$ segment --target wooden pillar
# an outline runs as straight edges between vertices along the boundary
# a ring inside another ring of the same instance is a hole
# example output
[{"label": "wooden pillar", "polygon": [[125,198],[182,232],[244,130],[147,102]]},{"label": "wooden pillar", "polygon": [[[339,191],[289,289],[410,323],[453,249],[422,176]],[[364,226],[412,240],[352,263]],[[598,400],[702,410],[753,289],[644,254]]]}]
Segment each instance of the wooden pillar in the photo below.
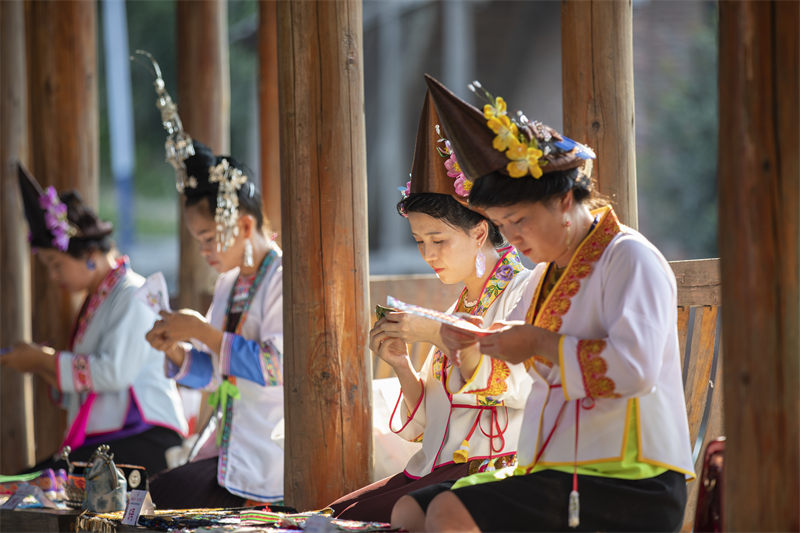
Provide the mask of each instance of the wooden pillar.
[{"label": "wooden pillar", "polygon": [[361,2],[357,0],[277,3],[280,113],[282,224],[286,246],[284,260],[284,348],[286,444],[285,451],[285,501],[299,509],[318,508],[369,482],[371,465],[371,374],[367,355],[368,293],[366,181]]},{"label": "wooden pillar", "polygon": [[[58,190],[77,189],[85,201],[95,209],[98,203],[99,189],[98,167],[99,161],[96,34],[97,20],[95,3],[78,0],[43,0],[26,3],[26,28],[28,33],[30,117],[32,171],[43,187],[53,184]],[[33,277],[33,340],[51,344],[59,348],[67,347],[69,332],[80,299],[69,299],[67,294],[49,279],[44,268],[34,260]],[[56,450],[64,435],[64,413],[53,405],[49,397],[49,388],[37,377],[34,399],[36,444],[36,456],[39,461]]]},{"label": "wooden pillar", "polygon": [[[0,347],[9,347],[13,342],[31,339],[29,250],[26,238],[27,230],[17,179],[17,160],[28,166],[28,139],[24,7],[21,0],[0,2],[0,64],[0,148],[0,263],[2,278],[0,290]],[[0,472],[11,474],[33,464],[34,456],[32,406],[32,379],[7,367],[0,367]]]},{"label": "wooden pillar", "polygon": [[734,531],[800,531],[800,387],[800,249],[800,148],[798,95],[800,91],[799,41],[800,3],[780,2],[719,2],[719,138],[718,177],[723,326],[725,353],[724,381],[726,442],[724,500],[725,528]]},{"label": "wooden pillar", "polygon": [[563,0],[561,20],[562,36],[562,67],[564,135],[590,145],[599,154],[592,170],[600,192],[611,200],[621,221],[635,229],[638,224],[635,154],[633,60],[632,45],[632,0]]},{"label": "wooden pillar", "polygon": [[259,90],[260,157],[262,200],[266,217],[269,221],[270,229],[278,234],[277,238],[280,243],[281,224],[280,195],[280,162],[278,76],[276,0],[260,0],[259,5],[259,63],[260,67]]},{"label": "wooden pillar", "polygon": [[[196,2],[182,1],[176,2],[177,31],[178,107],[184,128],[192,138],[206,145],[217,154],[228,154],[230,149],[230,91],[229,52],[227,22],[227,4],[222,0],[210,0]],[[178,300],[181,307],[189,307],[204,313],[210,303],[216,273],[210,268],[200,254],[199,246],[185,227],[183,206],[181,198],[180,235],[179,292]]]}]

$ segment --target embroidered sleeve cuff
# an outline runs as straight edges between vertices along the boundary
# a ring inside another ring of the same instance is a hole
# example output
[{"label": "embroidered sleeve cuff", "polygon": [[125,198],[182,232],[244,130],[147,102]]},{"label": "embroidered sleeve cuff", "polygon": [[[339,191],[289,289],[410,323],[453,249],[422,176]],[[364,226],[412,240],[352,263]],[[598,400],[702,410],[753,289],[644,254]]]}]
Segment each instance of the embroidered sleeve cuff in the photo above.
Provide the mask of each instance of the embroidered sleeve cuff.
[{"label": "embroidered sleeve cuff", "polygon": [[282,354],[270,340],[259,342],[255,340],[249,340],[239,335],[225,332],[223,336],[220,357],[220,367],[223,374],[245,379],[263,386],[274,386],[282,384]]},{"label": "embroidered sleeve cuff", "polygon": [[186,355],[183,365],[174,378],[178,383],[191,388],[201,389],[206,387],[212,382],[214,369],[212,360],[210,354],[192,348]]},{"label": "embroidered sleeve cuff", "polygon": [[58,386],[61,392],[66,393],[80,393],[88,390],[92,390],[93,384],[91,372],[90,357],[86,354],[75,354],[70,352],[62,351],[57,354],[57,372]]},{"label": "embroidered sleeve cuff", "polygon": [[459,393],[465,393],[475,395],[480,400],[492,399],[495,402],[501,402],[500,398],[508,392],[509,388],[507,382],[511,376],[511,372],[508,364],[503,361],[482,354],[481,360],[473,376],[462,389]]},{"label": "embroidered sleeve cuff", "polygon": [[615,398],[620,396],[615,392],[616,386],[614,381],[607,374],[608,366],[603,354],[608,342],[603,339],[578,339],[573,337],[563,336],[559,344],[559,360],[563,390],[567,399],[573,399],[586,397],[599,398]]},{"label": "embroidered sleeve cuff", "polygon": [[424,381],[420,378],[419,382],[422,388],[420,396],[412,412],[407,417],[403,425],[395,431],[393,422],[398,408],[402,402],[401,414],[407,411],[403,399],[404,397],[402,393],[399,396],[391,415],[390,416],[389,427],[392,432],[399,434],[403,432],[415,418],[420,411],[419,409],[423,402],[425,394],[425,388]]}]

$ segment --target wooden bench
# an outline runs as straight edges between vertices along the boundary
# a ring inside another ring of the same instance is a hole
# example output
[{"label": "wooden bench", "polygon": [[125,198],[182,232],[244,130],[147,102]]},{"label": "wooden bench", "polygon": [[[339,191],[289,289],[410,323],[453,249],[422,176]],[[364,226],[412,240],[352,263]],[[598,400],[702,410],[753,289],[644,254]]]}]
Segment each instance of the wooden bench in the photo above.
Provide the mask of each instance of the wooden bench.
[{"label": "wooden bench", "polygon": [[[722,414],[722,368],[720,296],[719,259],[700,260],[671,262],[678,286],[678,331],[680,343],[682,371],[695,470],[699,477],[702,467],[702,452],[709,440],[724,434]],[[407,302],[442,310],[447,309],[458,296],[461,286],[445,286],[434,275],[415,275],[411,276],[373,276],[370,281],[371,305],[385,304],[387,294]],[[688,484],[688,496],[683,531],[692,531],[697,496],[698,482]],[[391,368],[377,357],[373,357],[374,378],[392,377]],[[418,369],[430,346],[417,343],[412,348],[411,357]]]}]

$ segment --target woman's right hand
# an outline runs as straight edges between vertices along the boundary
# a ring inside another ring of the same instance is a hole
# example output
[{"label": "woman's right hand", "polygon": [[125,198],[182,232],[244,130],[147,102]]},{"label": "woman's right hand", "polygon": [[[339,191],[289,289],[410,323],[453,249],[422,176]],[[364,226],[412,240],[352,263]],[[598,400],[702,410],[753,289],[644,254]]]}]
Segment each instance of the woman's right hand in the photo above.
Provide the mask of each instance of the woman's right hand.
[{"label": "woman's right hand", "polygon": [[394,328],[389,331],[386,330],[387,319],[383,318],[377,322],[370,331],[370,349],[394,369],[408,365],[409,358],[406,343],[402,338],[396,337],[393,332]]},{"label": "woman's right hand", "polygon": [[180,367],[183,363],[185,357],[186,351],[182,344],[171,339],[165,334],[162,328],[163,325],[157,321],[153,328],[144,336],[151,346],[157,350],[164,352],[165,356],[174,364]]},{"label": "woman's right hand", "polygon": [[379,322],[383,321],[383,330],[387,332],[390,336],[402,339],[407,343],[421,342],[425,342],[438,345],[440,343],[439,330],[439,324],[433,320],[403,312],[397,311],[387,313],[383,319]]}]

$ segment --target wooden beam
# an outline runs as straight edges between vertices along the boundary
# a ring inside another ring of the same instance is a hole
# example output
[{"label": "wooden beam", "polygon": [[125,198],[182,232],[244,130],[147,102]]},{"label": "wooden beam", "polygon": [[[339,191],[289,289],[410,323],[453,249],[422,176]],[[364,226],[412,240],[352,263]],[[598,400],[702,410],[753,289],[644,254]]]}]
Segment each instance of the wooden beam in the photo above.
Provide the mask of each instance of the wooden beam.
[{"label": "wooden beam", "polygon": [[260,158],[262,197],[265,215],[269,222],[270,229],[277,234],[279,244],[281,230],[280,161],[279,114],[277,52],[277,4],[275,0],[260,0],[259,5],[259,63],[260,67],[259,90],[260,146]]},{"label": "wooden beam", "polygon": [[600,192],[611,200],[621,221],[635,229],[638,225],[638,215],[636,187],[632,26],[632,0],[564,0],[562,4],[561,22],[562,34],[562,68],[564,135],[590,145],[598,154],[592,171]]},{"label": "wooden beam", "polygon": [[277,3],[280,116],[282,224],[286,248],[284,258],[284,384],[287,443],[285,450],[285,502],[300,509],[318,508],[369,482],[371,466],[371,376],[367,348],[368,312],[367,222],[361,2],[357,0]]},{"label": "wooden beam", "polygon": [[671,261],[670,265],[675,275],[678,288],[678,306],[717,306],[721,304],[720,291],[720,270],[719,258],[704,259],[683,261]]},{"label": "wooden beam", "polygon": [[[217,154],[228,154],[230,149],[230,91],[229,52],[227,22],[227,3],[222,0],[210,0],[199,2],[176,1],[177,35],[178,94],[178,109],[185,129],[193,139],[205,144]],[[179,288],[178,302],[181,307],[187,307],[204,312],[210,304],[216,274],[201,256],[199,247],[185,227],[183,203],[180,198],[180,258],[178,278]]]},{"label": "wooden beam", "polygon": [[[96,35],[97,19],[95,3],[78,0],[44,0],[26,3],[26,27],[28,40],[29,90],[32,169],[34,175],[43,186],[54,185],[59,191],[76,188],[88,204],[97,209],[99,190],[99,156]],[[50,343],[59,348],[67,347],[69,333],[80,298],[70,299],[66,292],[50,280],[45,270],[37,261],[33,264],[33,340]],[[35,378],[34,408],[35,412],[36,459],[40,460],[54,452],[64,437],[65,415],[49,399],[49,387],[39,378]]]},{"label": "wooden beam", "polygon": [[726,443],[725,457],[724,512],[725,528],[734,531],[800,531],[800,388],[797,381],[800,376],[800,228],[800,110],[798,103],[800,72],[798,28],[800,24],[800,3],[799,2],[719,2],[719,137],[718,176],[723,328],[726,361],[724,377]]},{"label": "wooden beam", "polygon": [[[26,223],[18,187],[17,160],[29,166],[28,155],[27,93],[26,87],[24,6],[21,0],[0,2],[0,64],[0,171],[0,271],[3,277],[0,286],[0,347],[7,347],[18,341],[31,339],[30,270]],[[33,464],[34,456],[32,406],[32,379],[7,367],[0,367],[0,473],[15,473]]]}]

